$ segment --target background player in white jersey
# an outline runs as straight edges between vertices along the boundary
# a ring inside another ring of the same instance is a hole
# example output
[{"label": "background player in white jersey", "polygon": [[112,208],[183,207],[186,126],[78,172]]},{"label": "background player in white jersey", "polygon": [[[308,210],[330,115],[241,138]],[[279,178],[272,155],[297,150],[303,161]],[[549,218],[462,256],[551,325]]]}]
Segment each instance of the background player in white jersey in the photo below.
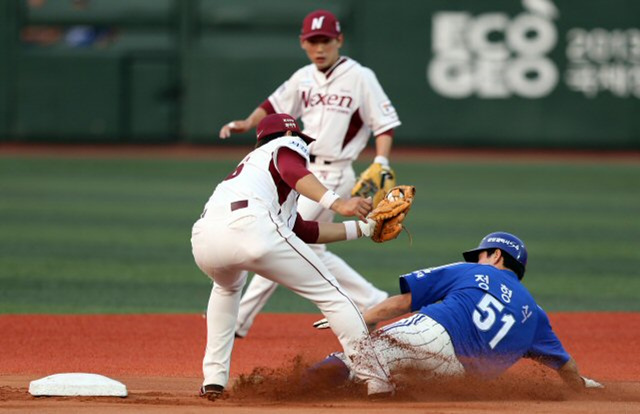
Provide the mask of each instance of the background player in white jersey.
[{"label": "background player in white jersey", "polygon": [[[547,316],[520,281],[524,276],[528,255],[525,245],[519,238],[509,233],[495,232],[484,237],[477,248],[462,253],[467,263],[456,263],[434,268],[418,270],[400,277],[400,295],[391,297],[365,313],[365,319],[371,330],[379,323],[393,319],[410,312],[416,312],[411,316],[381,328],[372,335],[378,354],[388,365],[394,380],[402,381],[402,370],[420,370],[420,379],[436,376],[454,376],[471,375],[483,378],[490,378],[498,376],[522,357],[531,358],[556,370],[563,380],[574,388],[599,388],[602,384],[580,376],[576,363],[566,351],[552,329]],[[311,375],[333,378],[337,384],[349,378],[350,362],[337,352],[311,369]]]},{"label": "background player in white jersey", "polygon": [[[201,395],[213,400],[219,398],[229,379],[229,369],[240,296],[246,280],[246,271],[256,272],[283,285],[315,303],[329,321],[345,352],[348,356],[366,355],[371,359],[365,364],[357,364],[354,368],[356,375],[367,383],[369,395],[393,392],[385,367],[378,363],[370,343],[369,333],[361,313],[327,268],[306,243],[329,242],[353,239],[370,234],[375,222],[364,218],[371,209],[372,200],[356,197],[346,200],[324,186],[307,168],[309,157],[308,146],[313,140],[299,130],[294,118],[285,114],[273,114],[263,118],[258,127],[256,149],[249,153],[232,173],[219,183],[205,206],[202,216],[193,226],[191,243],[194,258],[199,268],[214,281],[207,311],[207,342],[203,364],[204,379]],[[321,223],[303,220],[295,211],[299,194],[303,194],[325,208],[347,216],[356,216],[365,221],[348,221],[341,223]]]},{"label": "background player in white jersey", "polygon": [[[401,125],[396,112],[373,72],[352,59],[339,54],[344,40],[338,20],[330,11],[318,10],[306,16],[303,22],[300,41],[311,63],[297,71],[244,120],[236,120],[224,125],[220,131],[220,138],[227,138],[233,133],[245,132],[255,127],[265,115],[272,113],[288,113],[302,120],[304,132],[317,139],[310,147],[310,169],[323,184],[343,197],[349,194],[355,183],[355,175],[352,164],[366,145],[371,134],[375,135],[376,155],[374,162],[388,168],[394,128]],[[362,311],[389,297],[387,293],[375,287],[341,259],[327,250],[324,244],[314,244],[312,248],[348,292]],[[241,302],[237,330],[238,337],[246,335],[255,317],[278,286],[274,282],[256,275],[252,280]],[[312,200],[301,198],[298,208],[299,213],[304,219],[331,222],[334,218],[334,211],[324,209]]]}]

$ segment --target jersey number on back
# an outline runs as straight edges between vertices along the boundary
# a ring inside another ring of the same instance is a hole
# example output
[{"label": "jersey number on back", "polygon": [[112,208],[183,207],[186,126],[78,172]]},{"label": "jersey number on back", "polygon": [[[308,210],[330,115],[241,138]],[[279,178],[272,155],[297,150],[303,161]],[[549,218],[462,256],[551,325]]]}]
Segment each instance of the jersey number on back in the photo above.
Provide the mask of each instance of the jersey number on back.
[{"label": "jersey number on back", "polygon": [[[481,331],[489,331],[496,322],[496,311],[499,316],[505,306],[501,302],[487,292],[477,304],[477,308],[473,313],[472,318],[474,323]],[[503,325],[489,343],[490,348],[494,349],[498,344],[507,334],[515,322],[515,318],[511,314],[505,313],[500,320]]]},{"label": "jersey number on back", "polygon": [[238,165],[234,171],[227,176],[224,180],[225,181],[232,179],[238,176],[242,171],[245,165],[245,164],[249,159],[249,157],[247,157]]}]

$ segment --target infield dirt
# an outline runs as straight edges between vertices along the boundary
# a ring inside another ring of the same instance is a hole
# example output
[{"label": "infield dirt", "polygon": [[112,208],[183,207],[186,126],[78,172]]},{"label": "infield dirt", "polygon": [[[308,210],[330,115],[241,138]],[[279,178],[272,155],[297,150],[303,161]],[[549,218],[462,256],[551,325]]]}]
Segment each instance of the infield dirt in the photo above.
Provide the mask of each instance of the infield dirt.
[{"label": "infield dirt", "polygon": [[[457,381],[423,381],[418,377],[401,391],[398,397],[390,401],[368,402],[357,387],[331,391],[318,389],[312,390],[297,385],[296,373],[309,364],[340,348],[331,332],[314,330],[310,325],[319,315],[261,314],[248,337],[236,341],[232,362],[232,377],[235,383],[225,399],[213,403],[198,397],[201,358],[204,345],[205,324],[202,315],[0,315],[0,347],[2,354],[0,369],[0,409],[4,412],[81,412],[93,413],[116,412],[141,412],[170,413],[215,411],[221,413],[300,412],[304,413],[403,412],[471,413],[502,412],[535,413],[640,413],[640,356],[636,351],[640,345],[640,313],[556,313],[551,315],[551,321],[568,350],[578,362],[583,374],[604,382],[606,389],[575,393],[561,383],[554,372],[530,362],[520,362],[499,379],[491,382]],[[59,372],[91,372],[106,375],[125,383],[130,395],[125,398],[88,398],[32,397],[27,392],[29,381]]]}]

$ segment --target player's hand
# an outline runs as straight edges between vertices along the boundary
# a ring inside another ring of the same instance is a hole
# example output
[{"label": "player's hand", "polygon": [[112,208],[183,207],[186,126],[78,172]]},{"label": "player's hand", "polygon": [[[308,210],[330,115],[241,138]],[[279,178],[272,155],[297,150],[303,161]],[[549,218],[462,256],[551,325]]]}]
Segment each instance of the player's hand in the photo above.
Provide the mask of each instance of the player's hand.
[{"label": "player's hand", "polygon": [[600,383],[596,381],[583,376],[584,377],[581,377],[584,383],[584,387],[587,388],[604,388],[604,386]]},{"label": "player's hand", "polygon": [[363,237],[370,237],[373,233],[377,223],[376,221],[370,218],[366,218],[366,221],[359,221],[357,222],[360,232],[360,236]]},{"label": "player's hand", "polygon": [[245,120],[236,120],[230,122],[226,124],[220,129],[219,136],[221,139],[225,139],[229,137],[233,133],[243,133],[248,131],[252,128],[249,122]]},{"label": "player's hand", "polygon": [[344,216],[356,216],[361,220],[366,222],[366,216],[372,209],[372,200],[370,197],[366,198],[358,197],[354,197],[346,200],[339,199],[332,205],[332,209],[338,213]]}]

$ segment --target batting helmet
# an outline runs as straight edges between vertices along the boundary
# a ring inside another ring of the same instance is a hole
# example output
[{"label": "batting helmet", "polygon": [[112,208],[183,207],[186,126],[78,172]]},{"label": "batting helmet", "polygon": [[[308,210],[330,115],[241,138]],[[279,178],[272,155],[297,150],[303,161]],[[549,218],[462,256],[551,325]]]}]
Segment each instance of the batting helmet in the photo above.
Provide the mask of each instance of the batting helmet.
[{"label": "batting helmet", "polygon": [[477,248],[463,252],[463,256],[466,262],[477,262],[480,252],[490,249],[500,249],[508,256],[513,259],[513,269],[521,280],[524,276],[528,255],[527,249],[523,242],[519,238],[512,234],[504,232],[494,232],[485,236],[481,241]]}]

